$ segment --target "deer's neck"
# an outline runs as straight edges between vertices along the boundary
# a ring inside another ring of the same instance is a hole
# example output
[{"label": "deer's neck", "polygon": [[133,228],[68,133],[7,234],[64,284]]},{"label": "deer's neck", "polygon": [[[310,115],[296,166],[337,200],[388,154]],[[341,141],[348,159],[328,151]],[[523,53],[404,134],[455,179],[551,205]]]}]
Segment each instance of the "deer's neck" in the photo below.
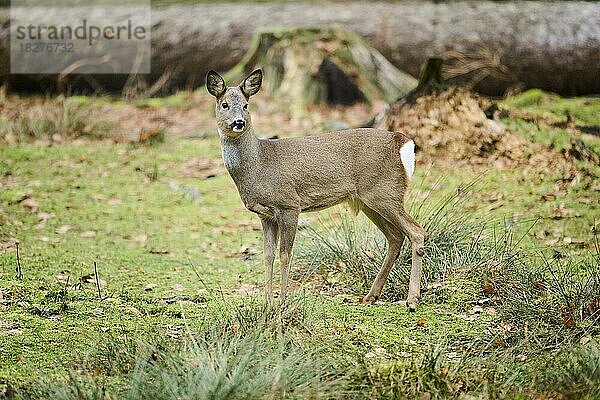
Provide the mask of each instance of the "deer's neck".
[{"label": "deer's neck", "polygon": [[253,129],[250,126],[243,134],[235,138],[229,138],[220,131],[221,146],[222,154],[224,163],[228,171],[235,181],[242,178],[256,167],[258,163],[259,153],[259,140],[254,133]]}]

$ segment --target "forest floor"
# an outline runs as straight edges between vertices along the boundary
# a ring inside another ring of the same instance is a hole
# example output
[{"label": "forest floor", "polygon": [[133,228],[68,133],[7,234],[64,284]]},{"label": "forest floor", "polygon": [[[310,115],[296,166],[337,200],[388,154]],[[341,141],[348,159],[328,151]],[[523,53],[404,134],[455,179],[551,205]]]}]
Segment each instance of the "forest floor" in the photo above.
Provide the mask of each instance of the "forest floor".
[{"label": "forest floor", "polygon": [[[382,300],[371,306],[357,304],[371,283],[384,252],[383,240],[363,216],[351,218],[342,205],[317,214],[303,214],[295,249],[292,300],[268,310],[262,307],[262,239],[259,220],[245,209],[222,163],[214,122],[212,99],[199,92],[184,92],[167,98],[132,101],[82,97],[54,98],[1,96],[0,114],[0,398],[216,398],[547,398],[598,398],[600,394],[600,278],[597,230],[600,219],[600,168],[596,158],[600,152],[600,99],[563,99],[534,89],[499,102],[498,122],[546,155],[539,163],[460,162],[441,151],[422,150],[408,195],[407,206],[429,230],[421,306],[411,314],[403,306],[408,265],[407,247],[400,258]],[[361,124],[384,106],[314,107],[302,115],[288,115],[283,106],[259,95],[251,104],[256,130],[264,137],[312,134]]]}]

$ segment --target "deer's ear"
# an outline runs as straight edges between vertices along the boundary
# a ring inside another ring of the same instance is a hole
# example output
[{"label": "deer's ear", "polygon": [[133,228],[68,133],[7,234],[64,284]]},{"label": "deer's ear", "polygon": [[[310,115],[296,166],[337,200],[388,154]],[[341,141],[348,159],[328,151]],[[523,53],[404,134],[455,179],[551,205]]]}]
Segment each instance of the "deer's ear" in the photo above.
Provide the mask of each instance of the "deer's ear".
[{"label": "deer's ear", "polygon": [[263,74],[261,69],[256,69],[249,75],[245,79],[240,86],[240,88],[244,94],[248,98],[257,93],[261,87]]},{"label": "deer's ear", "polygon": [[206,77],[206,86],[209,93],[217,98],[221,97],[225,93],[226,89],[225,81],[216,71],[210,70]]}]

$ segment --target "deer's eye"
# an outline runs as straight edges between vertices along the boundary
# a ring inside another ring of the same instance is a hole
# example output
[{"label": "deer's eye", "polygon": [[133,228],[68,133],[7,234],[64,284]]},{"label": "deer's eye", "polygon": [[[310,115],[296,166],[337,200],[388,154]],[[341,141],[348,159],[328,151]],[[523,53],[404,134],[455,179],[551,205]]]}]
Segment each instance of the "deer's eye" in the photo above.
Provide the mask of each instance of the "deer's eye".
[{"label": "deer's eye", "polygon": [[248,110],[248,104],[246,104],[248,103],[244,104],[243,108],[244,110]]},{"label": "deer's eye", "polygon": [[229,108],[229,107],[228,103],[224,102],[221,104],[222,109],[226,109],[225,110]]}]

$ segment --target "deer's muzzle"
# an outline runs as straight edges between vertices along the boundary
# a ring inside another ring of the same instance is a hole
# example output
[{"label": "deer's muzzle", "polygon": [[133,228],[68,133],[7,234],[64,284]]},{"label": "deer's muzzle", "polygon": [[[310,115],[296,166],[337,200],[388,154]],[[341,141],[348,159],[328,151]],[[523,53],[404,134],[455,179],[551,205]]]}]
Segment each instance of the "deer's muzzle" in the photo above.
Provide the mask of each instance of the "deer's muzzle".
[{"label": "deer's muzzle", "polygon": [[244,129],[246,124],[244,120],[239,119],[230,124],[230,129],[235,132],[242,132]]}]

